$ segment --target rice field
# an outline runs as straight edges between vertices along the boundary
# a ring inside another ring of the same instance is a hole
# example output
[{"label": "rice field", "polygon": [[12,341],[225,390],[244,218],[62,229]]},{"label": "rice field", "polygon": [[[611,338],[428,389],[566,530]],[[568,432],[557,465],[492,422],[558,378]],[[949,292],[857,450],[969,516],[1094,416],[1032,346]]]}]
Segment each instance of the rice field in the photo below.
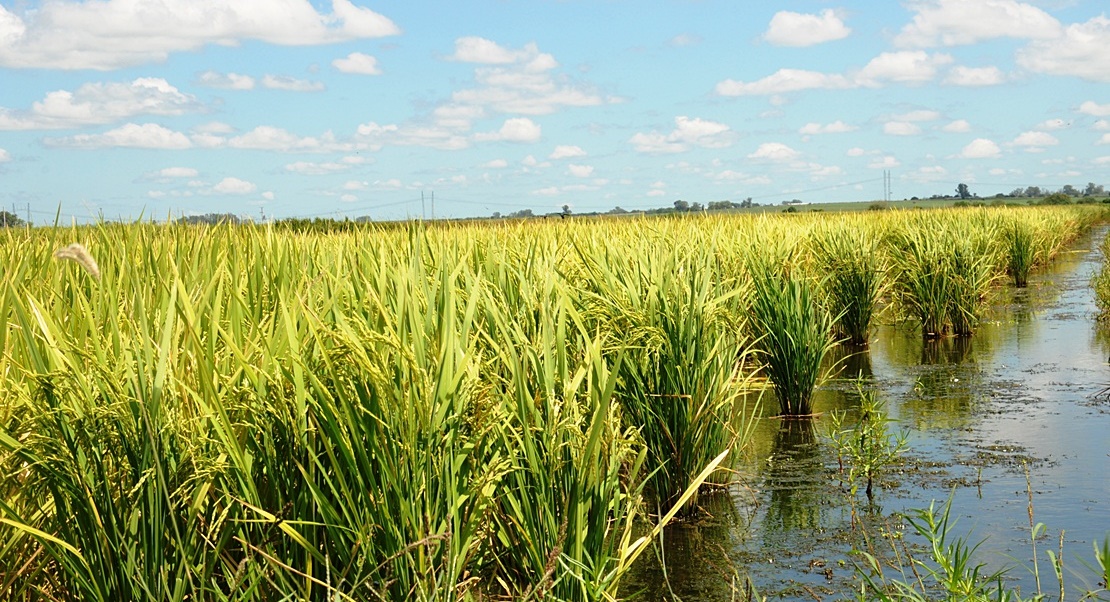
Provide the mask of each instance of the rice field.
[{"label": "rice field", "polygon": [[825,353],[839,344],[865,348],[873,323],[894,322],[930,338],[973,336],[993,289],[1016,284],[1104,215],[1095,206],[575,221],[379,226],[339,233],[291,233],[264,226],[112,225],[1,231],[0,248],[0,598],[12,600],[287,600],[620,599],[623,578],[668,522],[698,514],[698,493],[730,485],[731,467],[750,436],[757,398],[789,415],[806,415]]}]

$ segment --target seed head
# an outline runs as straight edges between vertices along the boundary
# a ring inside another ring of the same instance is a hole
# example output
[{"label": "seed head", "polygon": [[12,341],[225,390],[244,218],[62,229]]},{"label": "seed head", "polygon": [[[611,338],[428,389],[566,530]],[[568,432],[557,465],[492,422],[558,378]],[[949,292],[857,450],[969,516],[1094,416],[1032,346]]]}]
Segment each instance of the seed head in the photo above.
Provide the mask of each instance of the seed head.
[{"label": "seed head", "polygon": [[100,272],[96,261],[82,244],[74,242],[67,246],[59,249],[54,252],[54,257],[60,259],[66,259],[74,261],[81,265],[90,275],[99,280],[100,278]]}]

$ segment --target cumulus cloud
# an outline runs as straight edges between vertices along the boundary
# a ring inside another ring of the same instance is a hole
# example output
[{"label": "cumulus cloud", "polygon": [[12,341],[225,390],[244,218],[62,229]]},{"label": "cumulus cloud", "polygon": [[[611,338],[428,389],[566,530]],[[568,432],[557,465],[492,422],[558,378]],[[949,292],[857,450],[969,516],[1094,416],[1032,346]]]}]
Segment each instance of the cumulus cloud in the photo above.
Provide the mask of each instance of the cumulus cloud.
[{"label": "cumulus cloud", "polygon": [[504,159],[494,159],[483,164],[482,167],[493,169],[503,169],[508,167],[508,161]]},{"label": "cumulus cloud", "polygon": [[775,162],[788,161],[796,159],[800,156],[799,152],[784,144],[776,142],[762,143],[756,150],[746,157],[750,159],[766,160]]},{"label": "cumulus cloud", "polygon": [[527,118],[510,118],[505,121],[499,130],[495,132],[481,133],[475,135],[475,140],[481,141],[535,142],[541,138],[542,132],[541,126]]},{"label": "cumulus cloud", "polygon": [[963,119],[959,119],[950,122],[942,127],[940,130],[951,133],[962,133],[970,131],[971,127],[969,122]]},{"label": "cumulus cloud", "polygon": [[868,154],[866,150],[862,148],[858,147],[853,147],[846,152],[847,156],[852,157],[860,157]]},{"label": "cumulus cloud", "polygon": [[57,0],[14,12],[0,5],[0,66],[22,68],[83,69],[108,70],[166,60],[171,53],[197,50],[209,44],[231,45],[250,40],[282,45],[315,45],[395,35],[401,31],[391,20],[367,8],[356,6],[348,0],[332,0],[330,13],[318,12],[309,0],[270,0],[266,2],[228,2],[224,0],[164,0],[143,10],[136,10],[133,0],[107,0],[96,2]]},{"label": "cumulus cloud", "polygon": [[1099,104],[1092,101],[1084,101],[1079,108],[1079,112],[1085,114],[1099,117],[1110,116],[1110,103],[1106,104]]},{"label": "cumulus cloud", "polygon": [[574,177],[583,178],[590,177],[594,171],[594,167],[589,165],[568,164],[568,173]]},{"label": "cumulus cloud", "polygon": [[256,82],[253,77],[246,75],[234,73],[222,73],[210,70],[198,74],[197,79],[197,84],[206,87],[221,89],[236,90],[250,90],[255,88]]},{"label": "cumulus cloud", "polygon": [[772,96],[808,90],[821,89],[832,90],[865,87],[880,87],[889,83],[896,83],[913,85],[926,83],[935,79],[940,68],[953,62],[953,58],[946,54],[931,54],[924,51],[899,51],[882,53],[868,62],[865,66],[846,75],[787,68],[783,68],[764,78],[748,82],[729,79],[719,82],[715,87],[715,93],[721,96]]},{"label": "cumulus cloud", "polygon": [[1036,130],[1047,131],[1054,131],[1064,129],[1070,126],[1070,123],[1058,118],[1056,119],[1050,119],[1042,122],[1036,126]]},{"label": "cumulus cloud", "polygon": [[262,85],[267,88],[287,91],[300,92],[310,92],[321,91],[325,89],[323,82],[317,82],[302,80],[287,76],[267,75],[262,78]]},{"label": "cumulus cloud", "polygon": [[982,138],[977,138],[964,147],[958,157],[970,159],[991,158],[1000,156],[1001,152],[999,146],[991,140]]},{"label": "cumulus cloud", "polygon": [[185,134],[170,130],[160,125],[151,123],[141,124],[128,123],[120,127],[98,134],[80,134],[68,137],[43,139],[47,146],[89,149],[112,148],[132,148],[174,150],[187,149],[193,145]]},{"label": "cumulus cloud", "polygon": [[684,152],[694,147],[709,148],[723,148],[731,145],[733,137],[732,129],[722,123],[679,115],[675,120],[675,128],[669,133],[665,134],[655,131],[648,133],[636,133],[630,140],[636,150],[640,152],[655,154]]},{"label": "cumulus cloud", "polygon": [[1110,47],[1105,43],[1110,36],[1110,18],[1100,14],[1086,22],[1069,25],[1064,31],[1061,37],[1033,41],[1028,47],[1018,51],[1016,59],[1019,65],[1034,72],[1056,75],[1070,75],[1097,82],[1110,82]]},{"label": "cumulus cloud", "polygon": [[823,124],[812,122],[807,124],[800,128],[799,133],[805,135],[811,135],[837,133],[845,133],[854,131],[858,128],[839,120],[827,124]]},{"label": "cumulus cloud", "polygon": [[941,114],[938,111],[921,109],[923,110],[915,110],[892,116],[892,121],[914,122],[931,121],[937,120],[941,118]]},{"label": "cumulus cloud", "polygon": [[829,74],[813,71],[783,68],[764,78],[750,82],[746,82],[729,79],[719,82],[715,88],[717,94],[723,96],[755,96],[780,94],[815,89],[845,89],[855,87],[854,82],[843,75]]},{"label": "cumulus cloud", "polygon": [[910,4],[910,9],[916,13],[911,23],[907,24],[894,39],[895,46],[921,48],[925,47],[966,45],[989,39],[1004,37],[1024,39],[1049,39],[1057,36],[1061,28],[1058,21],[1042,10],[1032,5],[1014,0],[921,0]]},{"label": "cumulus cloud", "polygon": [[883,130],[885,134],[899,136],[912,136],[921,133],[921,128],[917,125],[913,123],[905,121],[892,121],[884,124]]},{"label": "cumulus cloud", "polygon": [[221,194],[230,194],[239,195],[248,194],[254,192],[257,188],[256,184],[234,177],[225,177],[211,189],[213,192]]},{"label": "cumulus cloud", "polygon": [[9,152],[4,149],[0,148],[0,163],[9,162],[11,159]]},{"label": "cumulus cloud", "polygon": [[574,145],[557,145],[549,157],[549,159],[555,160],[567,158],[586,156],[587,153],[581,147]]},{"label": "cumulus cloud", "polygon": [[366,75],[380,75],[382,72],[375,57],[359,52],[352,52],[345,57],[336,59],[331,62],[332,66],[339,71],[344,73]]},{"label": "cumulus cloud", "polygon": [[195,178],[200,174],[196,168],[178,167],[170,167],[159,170],[154,174],[158,177],[167,178]]},{"label": "cumulus cloud", "polygon": [[950,55],[940,53],[932,54],[922,51],[898,51],[883,53],[873,59],[859,71],[855,78],[859,85],[868,86],[878,86],[886,82],[921,84],[935,79],[939,67],[949,64],[954,60]]},{"label": "cumulus cloud", "polygon": [[0,107],[0,130],[24,130],[69,128],[88,125],[108,124],[142,115],[156,115],[171,116],[200,111],[203,107],[193,95],[183,93],[162,78],[139,78],[127,83],[116,82],[84,84],[75,91],[60,90],[47,93],[42,100],[34,102],[29,110],[13,110]]},{"label": "cumulus cloud", "polygon": [[846,26],[838,14],[833,9],[827,9],[818,14],[806,14],[787,11],[777,12],[772,18],[767,31],[763,35],[764,40],[773,45],[780,46],[805,47],[845,38],[850,35],[851,29]]},{"label": "cumulus cloud", "polygon": [[868,166],[868,168],[875,169],[891,169],[901,165],[900,161],[896,158],[892,156],[883,156],[873,160]]},{"label": "cumulus cloud", "polygon": [[226,139],[226,144],[229,148],[287,152],[342,152],[356,150],[363,147],[355,143],[347,142],[341,142],[329,131],[318,137],[302,137],[281,128],[273,126],[259,126],[239,136]]},{"label": "cumulus cloud", "polygon": [[1054,146],[1059,144],[1059,140],[1047,132],[1039,131],[1028,131],[1022,133],[1013,140],[1011,144],[1015,146],[1024,147],[1040,148],[1048,146]]},{"label": "cumulus cloud", "polygon": [[315,162],[299,161],[284,165],[284,171],[301,175],[325,175],[344,172],[349,170],[354,166],[348,163],[338,162]]},{"label": "cumulus cloud", "polygon": [[944,84],[967,87],[977,87],[997,85],[1005,82],[1006,78],[1004,74],[999,68],[992,66],[976,68],[961,66],[954,66],[948,73],[944,80]]}]

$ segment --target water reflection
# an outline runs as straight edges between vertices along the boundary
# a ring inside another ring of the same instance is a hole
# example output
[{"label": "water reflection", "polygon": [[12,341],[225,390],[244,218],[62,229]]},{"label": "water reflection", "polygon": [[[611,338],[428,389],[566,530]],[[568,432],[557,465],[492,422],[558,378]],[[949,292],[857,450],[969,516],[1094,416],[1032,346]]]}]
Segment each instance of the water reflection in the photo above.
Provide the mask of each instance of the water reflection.
[{"label": "water reflection", "polygon": [[820,527],[824,506],[823,502],[828,496],[830,487],[824,476],[825,469],[814,420],[782,419],[773,441],[772,453],[767,462],[767,468],[764,474],[764,488],[770,491],[770,499],[763,525],[767,545],[779,541],[781,531],[814,531]]}]

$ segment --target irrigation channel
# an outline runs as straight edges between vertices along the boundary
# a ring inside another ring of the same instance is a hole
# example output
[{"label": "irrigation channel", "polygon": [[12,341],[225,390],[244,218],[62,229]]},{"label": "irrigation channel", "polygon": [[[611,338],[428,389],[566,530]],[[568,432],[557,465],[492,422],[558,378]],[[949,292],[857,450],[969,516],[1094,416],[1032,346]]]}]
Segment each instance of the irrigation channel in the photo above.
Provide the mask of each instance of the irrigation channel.
[{"label": "irrigation channel", "polygon": [[[841,375],[862,375],[865,385],[876,389],[895,422],[890,426],[909,430],[909,449],[881,480],[872,504],[860,492],[853,501],[842,485],[835,452],[826,436],[828,418],[806,421],[772,419],[775,403],[765,404],[748,461],[741,469],[743,487],[701,500],[711,516],[696,523],[679,523],[668,528],[661,549],[668,568],[665,580],[657,559],[646,563],[625,591],[641,590],[638,599],[735,600],[740,582],[749,577],[759,593],[771,599],[826,600],[850,598],[859,579],[854,567],[864,561],[851,550],[871,548],[879,557],[892,559],[892,543],[922,544],[900,514],[952,499],[953,535],[968,536],[971,544],[984,540],[976,553],[987,572],[1011,565],[1006,584],[1020,587],[1024,598],[1036,593],[1030,538],[1029,495],[1031,489],[1035,522],[1046,524],[1048,532],[1037,541],[1042,587],[1053,594],[1059,587],[1044,550],[1059,552],[1061,530],[1068,599],[1076,599],[1078,590],[1097,589],[1095,576],[1082,562],[1094,563],[1092,544],[1110,533],[1110,402],[1101,394],[1110,384],[1110,335],[1098,325],[1090,280],[1103,259],[1097,248],[1110,227],[1102,226],[1083,236],[1050,267],[1031,278],[1028,289],[1001,288],[988,319],[972,338],[925,341],[912,327],[882,326],[872,334],[869,352],[828,360],[845,366]],[[819,390],[814,401],[817,412],[859,409],[856,383],[834,378]]]}]

